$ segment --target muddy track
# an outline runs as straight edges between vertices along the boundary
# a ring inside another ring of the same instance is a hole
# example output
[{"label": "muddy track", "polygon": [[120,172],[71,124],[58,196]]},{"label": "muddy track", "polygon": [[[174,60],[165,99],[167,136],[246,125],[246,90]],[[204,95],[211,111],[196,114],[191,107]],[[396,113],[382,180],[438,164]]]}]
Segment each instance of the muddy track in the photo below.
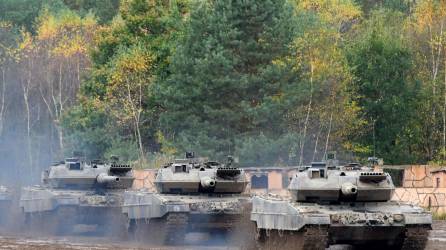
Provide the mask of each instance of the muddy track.
[{"label": "muddy track", "polygon": [[429,240],[428,240],[426,249],[431,250],[441,250],[445,249],[446,241],[446,221],[434,221],[432,227],[433,225],[433,229],[429,234]]},{"label": "muddy track", "polygon": [[[134,249],[134,250],[153,249],[165,250],[184,249],[201,249],[205,250],[240,249],[235,247],[227,247],[223,246],[213,247],[187,246],[186,247],[180,246],[171,247],[159,246],[148,246],[143,243],[137,243],[130,241],[121,242],[99,237],[54,237],[48,238],[17,236],[0,236],[0,249],[11,250],[9,249],[40,250],[72,249],[87,250]],[[443,250],[446,243],[446,221],[435,221],[433,224],[433,230],[429,232],[429,238],[426,249],[429,250]],[[341,249],[343,248],[336,247],[335,249]]]}]

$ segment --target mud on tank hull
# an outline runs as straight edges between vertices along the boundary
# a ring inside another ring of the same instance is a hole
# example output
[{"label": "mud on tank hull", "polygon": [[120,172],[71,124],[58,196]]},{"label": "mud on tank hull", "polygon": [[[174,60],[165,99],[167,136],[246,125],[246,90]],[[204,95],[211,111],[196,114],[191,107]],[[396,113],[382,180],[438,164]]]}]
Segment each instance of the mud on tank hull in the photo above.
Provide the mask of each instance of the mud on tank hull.
[{"label": "mud on tank hull", "polygon": [[122,215],[121,208],[123,197],[123,192],[109,192],[98,194],[91,191],[75,190],[62,190],[50,189],[39,187],[27,187],[22,189],[19,205],[22,211],[23,223],[22,221],[24,231],[35,234],[35,233],[55,235],[83,234],[100,235],[108,234],[108,235],[125,237],[127,225],[126,218]]},{"label": "mud on tank hull", "polygon": [[[127,216],[130,222],[129,230],[137,240],[146,242],[152,245],[181,245],[185,244],[186,234],[193,232],[205,232],[211,235],[218,234],[226,239],[225,243],[231,242],[236,245],[241,245],[246,238],[250,238],[255,231],[249,232],[249,229],[253,229],[249,218],[250,210],[251,210],[249,197],[237,195],[219,195],[215,196],[203,195],[180,195],[149,193],[149,192],[127,191],[124,197],[123,213]],[[201,244],[206,244],[206,242],[201,242]]]},{"label": "mud on tank hull", "polygon": [[431,228],[432,216],[419,207],[391,202],[355,203],[340,205],[320,205],[312,203],[294,203],[277,198],[265,197],[253,197],[251,220],[255,223],[257,229],[256,238],[259,248],[270,249],[288,248],[299,249],[323,249],[332,244],[349,244],[365,248],[369,246],[396,249],[424,249],[427,239],[428,230]]}]

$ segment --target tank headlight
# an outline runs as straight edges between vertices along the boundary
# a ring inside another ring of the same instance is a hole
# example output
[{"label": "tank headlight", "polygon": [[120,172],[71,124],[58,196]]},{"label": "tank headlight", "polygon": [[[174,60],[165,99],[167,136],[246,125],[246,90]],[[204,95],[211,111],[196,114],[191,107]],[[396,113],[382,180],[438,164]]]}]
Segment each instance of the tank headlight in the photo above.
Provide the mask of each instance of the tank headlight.
[{"label": "tank headlight", "polygon": [[393,218],[395,222],[402,222],[404,220],[404,216],[401,214],[397,214],[393,215]]}]

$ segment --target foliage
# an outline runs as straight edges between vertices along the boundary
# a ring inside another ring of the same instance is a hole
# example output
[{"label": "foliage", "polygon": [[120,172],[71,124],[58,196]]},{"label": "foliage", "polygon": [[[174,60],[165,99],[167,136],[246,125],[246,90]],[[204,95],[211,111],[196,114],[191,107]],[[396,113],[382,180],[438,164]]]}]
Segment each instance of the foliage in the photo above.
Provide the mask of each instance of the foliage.
[{"label": "foliage", "polygon": [[161,128],[166,138],[172,140],[179,150],[194,149],[201,155],[225,155],[234,151],[235,139],[245,133],[258,134],[261,130],[281,134],[284,130],[283,116],[287,109],[294,101],[294,96],[285,89],[291,89],[296,80],[291,67],[286,61],[286,57],[290,52],[289,48],[294,34],[293,15],[291,7],[287,1],[218,1],[207,3],[198,2],[194,7],[188,22],[184,38],[181,42],[173,58],[171,68],[172,76],[160,86],[161,104],[166,111],[161,116]]},{"label": "foliage", "polygon": [[13,171],[38,177],[38,166],[45,166],[51,160],[79,151],[89,158],[108,158],[112,153],[140,167],[158,167],[186,150],[195,152],[199,155],[221,160],[229,154],[239,158],[242,166],[297,165],[323,159],[329,151],[336,151],[343,160],[362,160],[374,153],[388,164],[435,162],[442,165],[446,159],[446,0],[413,1],[409,0],[214,0],[2,0],[0,6],[0,154],[15,160]]},{"label": "foliage", "polygon": [[139,149],[137,143],[134,141],[121,141],[118,139],[116,139],[111,142],[110,148],[109,146],[104,154],[104,158],[108,159],[112,156],[118,156],[120,160],[120,161],[127,162],[134,162],[140,159]]},{"label": "foliage", "polygon": [[103,24],[107,23],[113,19],[117,13],[120,5],[120,0],[62,0],[65,6],[71,10],[75,11],[83,16],[87,15],[91,13],[95,15],[98,19],[99,23]]},{"label": "foliage", "polygon": [[71,10],[82,17],[93,14],[98,18],[100,23],[105,23],[110,21],[117,14],[117,10],[119,6],[119,0],[2,0],[0,3],[0,20],[9,22],[18,27],[23,27],[28,31],[34,33],[36,20],[40,16],[43,11],[48,11],[53,14],[56,14],[61,11],[67,10]]},{"label": "foliage", "polygon": [[383,8],[395,11],[398,11],[409,14],[415,8],[416,2],[422,2],[424,1],[402,0],[356,0],[357,3],[361,5],[364,11],[368,13],[373,11],[374,10],[378,9]]},{"label": "foliage", "polygon": [[[102,132],[96,127],[107,127],[107,136],[118,136],[121,142],[136,141],[138,146],[140,158],[147,156],[145,148],[148,147],[152,150],[157,150],[159,146],[156,133],[160,108],[155,99],[154,92],[157,88],[159,82],[166,78],[169,73],[167,67],[174,49],[174,44],[180,31],[184,11],[187,9],[187,1],[178,0],[171,3],[159,0],[122,1],[119,14],[109,25],[101,28],[95,38],[95,44],[90,54],[93,61],[93,68],[90,76],[83,85],[81,91],[81,104],[73,110],[78,111],[79,119],[72,119],[66,124],[71,127],[79,127],[84,131],[93,131]],[[103,157],[111,144],[101,143],[101,150],[96,151],[96,157]],[[103,114],[100,122],[96,122],[95,113]]]},{"label": "foliage", "polygon": [[249,136],[237,139],[237,145],[234,153],[239,157],[239,162],[240,166],[285,166],[295,164],[297,155],[296,152],[298,147],[299,135],[297,134],[286,134],[278,138],[269,138],[262,133],[257,136]]},{"label": "foliage", "polygon": [[413,160],[409,148],[411,140],[408,136],[408,125],[415,116],[414,110],[417,97],[417,86],[413,80],[412,69],[412,56],[409,49],[405,47],[401,40],[396,39],[393,35],[380,30],[378,25],[373,24],[372,28],[366,30],[367,34],[362,40],[354,45],[350,52],[349,60],[355,79],[349,86],[351,103],[356,103],[360,109],[360,118],[366,122],[360,130],[367,130],[368,134],[353,134],[353,141],[357,141],[359,145],[373,145],[371,153],[381,156],[389,163],[407,163]]}]

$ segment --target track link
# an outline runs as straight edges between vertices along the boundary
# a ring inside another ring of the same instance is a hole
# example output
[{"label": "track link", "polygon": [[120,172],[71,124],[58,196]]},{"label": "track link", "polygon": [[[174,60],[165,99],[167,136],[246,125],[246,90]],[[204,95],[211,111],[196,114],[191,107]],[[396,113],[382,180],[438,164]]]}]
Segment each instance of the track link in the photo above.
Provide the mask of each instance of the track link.
[{"label": "track link", "polygon": [[187,213],[169,213],[167,216],[166,220],[167,230],[167,234],[165,239],[167,244],[172,245],[182,245],[184,241],[187,230],[188,220],[189,222],[189,217]]},{"label": "track link", "polygon": [[428,236],[429,230],[427,227],[423,226],[416,226],[414,227],[410,227],[406,228],[405,237],[402,246],[401,250],[421,250],[425,249],[428,240]]},{"label": "track link", "polygon": [[245,248],[248,249],[253,249],[272,250],[283,249],[281,250],[290,249],[304,249],[302,244],[303,240],[303,232],[291,231],[272,230],[258,229],[256,235],[257,243],[255,247]]},{"label": "track link", "polygon": [[303,249],[306,250],[325,250],[328,244],[328,226],[307,226],[305,231]]}]

